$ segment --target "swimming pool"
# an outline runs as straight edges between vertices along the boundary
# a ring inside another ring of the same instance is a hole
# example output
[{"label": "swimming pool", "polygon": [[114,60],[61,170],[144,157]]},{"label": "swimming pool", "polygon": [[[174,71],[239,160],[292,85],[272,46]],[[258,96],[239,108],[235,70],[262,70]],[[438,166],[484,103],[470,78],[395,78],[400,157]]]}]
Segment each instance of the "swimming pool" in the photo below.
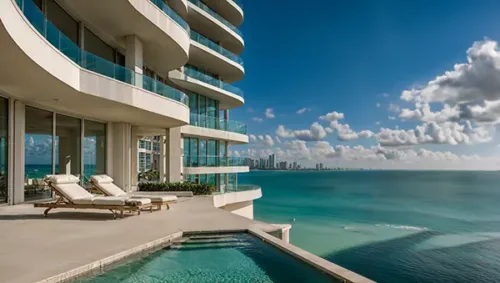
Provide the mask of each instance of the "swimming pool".
[{"label": "swimming pool", "polygon": [[333,278],[265,243],[259,239],[245,233],[239,234],[226,234],[196,235],[188,237],[184,242],[174,244],[166,248],[134,261],[125,263],[97,276],[79,281],[83,283],[90,283],[147,282],[151,283],[170,282],[339,282]]}]

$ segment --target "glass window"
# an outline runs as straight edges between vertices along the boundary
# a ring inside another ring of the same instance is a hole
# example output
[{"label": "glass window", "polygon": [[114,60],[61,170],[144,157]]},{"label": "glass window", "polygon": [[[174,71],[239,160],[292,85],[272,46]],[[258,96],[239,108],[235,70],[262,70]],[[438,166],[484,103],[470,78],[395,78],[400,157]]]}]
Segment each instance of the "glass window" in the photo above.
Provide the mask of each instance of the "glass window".
[{"label": "glass window", "polygon": [[89,52],[111,62],[115,62],[115,49],[102,40],[98,37],[92,32],[85,27],[85,38],[84,49]]},{"label": "glass window", "polygon": [[205,184],[207,181],[207,175],[205,174],[200,174],[199,177],[199,183],[201,184]]},{"label": "glass window", "polygon": [[206,117],[206,97],[202,96],[200,96],[199,99],[199,110],[200,120],[200,125],[201,127],[205,127],[207,126]]},{"label": "glass window", "polygon": [[88,120],[84,120],[84,125],[84,169],[83,173],[84,177],[84,180],[89,180],[92,175],[101,174],[106,174],[106,124]]},{"label": "glass window", "polygon": [[160,143],[158,142],[153,142],[153,151],[156,152],[160,152]]},{"label": "glass window", "polygon": [[198,139],[196,138],[190,138],[190,142],[189,140],[190,146],[190,150],[189,161],[191,166],[193,167],[197,167],[198,165]]},{"label": "glass window", "polygon": [[146,150],[147,150],[151,151],[152,149],[152,143],[149,141],[144,142],[146,143]]},{"label": "glass window", "polygon": [[44,176],[53,172],[52,168],[53,164],[52,160],[53,152],[53,113],[48,111],[26,106],[25,111],[25,185],[24,189],[25,201],[47,198],[51,198],[51,191],[43,181]]},{"label": "glass window", "polygon": [[202,167],[207,165],[207,141],[205,140],[200,140],[199,143],[199,166],[201,166]]},{"label": "glass window", "polygon": [[77,21],[72,17],[62,8],[53,0],[47,0],[47,16],[48,20],[54,24],[58,29],[72,41],[77,44],[79,40],[79,25]]},{"label": "glass window", "polygon": [[144,149],[146,148],[146,142],[144,140],[140,140],[139,143],[139,148]]},{"label": "glass window", "polygon": [[146,170],[150,170],[152,167],[152,157],[150,153],[146,153],[145,156],[145,168]]},{"label": "glass window", "polygon": [[71,174],[80,177],[81,171],[81,119],[59,114],[56,114],[56,125],[55,144],[56,146],[55,151],[56,159],[55,174]]},{"label": "glass window", "polygon": [[188,92],[189,102],[190,112],[192,113],[199,114],[198,107],[198,94],[190,92]]},{"label": "glass window", "polygon": [[143,152],[139,152],[139,170],[140,172],[144,172],[145,170],[145,166],[146,168],[145,164],[146,160],[145,159],[145,153]]},{"label": "glass window", "polygon": [[207,183],[215,186],[216,184],[216,174],[208,174],[207,177]]},{"label": "glass window", "polygon": [[8,173],[7,167],[8,157],[7,159],[8,153],[8,99],[2,98],[0,96],[0,203],[6,203],[8,200],[7,172]]},{"label": "glass window", "polygon": [[208,166],[217,166],[217,141],[215,140],[208,140]]}]

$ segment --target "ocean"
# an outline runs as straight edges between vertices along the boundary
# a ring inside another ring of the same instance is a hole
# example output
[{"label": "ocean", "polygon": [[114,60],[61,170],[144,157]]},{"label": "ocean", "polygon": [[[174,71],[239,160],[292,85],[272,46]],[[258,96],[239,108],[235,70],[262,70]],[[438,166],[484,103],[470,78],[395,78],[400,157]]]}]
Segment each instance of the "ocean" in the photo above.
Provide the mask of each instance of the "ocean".
[{"label": "ocean", "polygon": [[263,197],[255,201],[254,208],[255,219],[273,223],[292,223],[291,243],[337,264],[380,282],[500,282],[500,172],[426,171],[314,171],[305,172],[255,171],[247,174],[240,174],[238,183],[257,184],[262,187]]}]

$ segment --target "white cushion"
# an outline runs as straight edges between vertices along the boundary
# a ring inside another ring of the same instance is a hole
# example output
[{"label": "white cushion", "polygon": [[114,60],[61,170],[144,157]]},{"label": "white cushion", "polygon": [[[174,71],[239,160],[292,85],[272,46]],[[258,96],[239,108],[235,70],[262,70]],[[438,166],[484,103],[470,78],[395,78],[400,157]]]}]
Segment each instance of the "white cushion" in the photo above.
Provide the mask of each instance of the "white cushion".
[{"label": "white cushion", "polygon": [[46,181],[56,184],[64,184],[73,183],[77,183],[81,180],[79,178],[73,175],[65,174],[60,174],[56,175],[46,175],[45,178]]},{"label": "white cushion", "polygon": [[114,180],[109,176],[104,174],[102,175],[95,175],[91,176],[91,182],[95,184],[100,183],[113,183]]},{"label": "white cushion", "polygon": [[86,198],[82,198],[73,200],[71,201],[75,204],[85,205],[83,204],[88,205],[92,205],[93,203],[93,201],[94,197],[90,197]]},{"label": "white cushion", "polygon": [[106,195],[111,196],[127,196],[126,192],[125,192],[119,188],[119,187],[112,183],[99,183],[94,185],[96,186],[103,191]]},{"label": "white cushion", "polygon": [[112,205],[121,206],[125,205],[125,204],[128,199],[127,197],[109,197],[105,196],[107,197],[94,197],[92,203],[92,204],[97,205]]},{"label": "white cushion", "polygon": [[83,188],[76,183],[52,183],[52,186],[56,188],[61,194],[69,200],[75,203],[75,200],[80,199],[89,198],[93,198],[93,195]]},{"label": "white cushion", "polygon": [[161,202],[172,201],[176,201],[177,199],[177,197],[172,195],[149,195],[143,194],[145,195],[133,195],[129,196],[133,199],[142,198],[147,198],[149,199],[153,202]]}]

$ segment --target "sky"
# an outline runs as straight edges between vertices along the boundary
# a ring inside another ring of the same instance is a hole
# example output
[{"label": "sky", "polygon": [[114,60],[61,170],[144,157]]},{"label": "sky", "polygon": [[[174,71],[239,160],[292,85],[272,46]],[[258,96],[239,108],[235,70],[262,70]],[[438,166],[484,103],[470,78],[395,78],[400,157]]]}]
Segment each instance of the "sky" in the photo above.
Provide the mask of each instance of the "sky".
[{"label": "sky", "polygon": [[500,29],[500,1],[491,0],[469,1],[422,0],[414,1],[382,0],[319,0],[312,2],[292,0],[243,1],[245,20],[241,28],[245,41],[244,61],[246,74],[244,80],[235,84],[245,91],[245,106],[230,111],[230,119],[247,123],[250,143],[231,147],[231,155],[259,158],[274,153],[278,161],[298,161],[306,165],[322,162],[329,166],[407,169],[463,169],[500,170],[500,135],[497,130],[500,119]]}]

